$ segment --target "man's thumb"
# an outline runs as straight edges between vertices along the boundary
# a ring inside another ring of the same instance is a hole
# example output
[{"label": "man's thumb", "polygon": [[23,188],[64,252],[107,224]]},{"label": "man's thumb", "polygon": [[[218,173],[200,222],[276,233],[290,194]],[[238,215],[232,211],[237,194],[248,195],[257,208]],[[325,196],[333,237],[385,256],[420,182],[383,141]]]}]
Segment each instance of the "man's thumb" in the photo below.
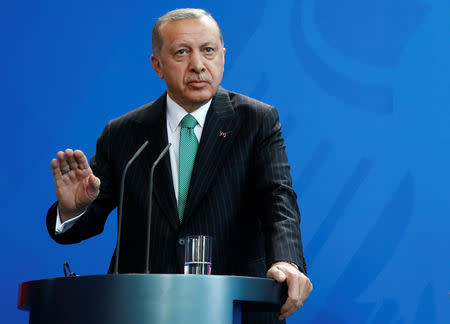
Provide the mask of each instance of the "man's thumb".
[{"label": "man's thumb", "polygon": [[100,179],[94,175],[92,174],[91,174],[88,179],[89,187],[89,189],[90,193],[96,194],[94,195],[98,194],[100,186]]},{"label": "man's thumb", "polygon": [[286,276],[277,266],[273,266],[268,272],[266,277],[271,278],[277,281],[278,282],[284,282],[286,278]]}]

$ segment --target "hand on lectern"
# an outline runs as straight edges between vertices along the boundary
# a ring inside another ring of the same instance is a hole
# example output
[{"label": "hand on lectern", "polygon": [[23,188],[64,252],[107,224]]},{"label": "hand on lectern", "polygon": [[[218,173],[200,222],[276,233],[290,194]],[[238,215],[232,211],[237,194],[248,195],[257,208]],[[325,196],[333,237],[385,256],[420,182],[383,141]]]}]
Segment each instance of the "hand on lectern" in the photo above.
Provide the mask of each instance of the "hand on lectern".
[{"label": "hand on lectern", "polygon": [[288,289],[288,297],[286,301],[282,306],[280,312],[279,320],[284,319],[296,312],[304,303],[314,287],[308,277],[301,272],[293,265],[288,262],[275,262],[267,272],[267,277],[275,280],[280,283],[286,282]]},{"label": "hand on lectern", "polygon": [[74,151],[67,148],[65,152],[59,151],[56,158],[51,161],[51,166],[54,179],[56,194],[58,201],[59,213],[62,222],[77,216],[85,211],[89,205],[95,200],[99,193],[100,183],[100,179],[95,176],[92,171],[83,152],[79,150]]}]

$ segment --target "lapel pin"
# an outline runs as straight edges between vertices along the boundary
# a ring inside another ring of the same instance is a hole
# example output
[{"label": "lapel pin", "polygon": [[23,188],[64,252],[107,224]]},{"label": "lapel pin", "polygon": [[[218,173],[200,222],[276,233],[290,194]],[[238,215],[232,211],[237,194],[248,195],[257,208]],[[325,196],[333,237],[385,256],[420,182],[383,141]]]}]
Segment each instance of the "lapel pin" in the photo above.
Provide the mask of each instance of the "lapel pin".
[{"label": "lapel pin", "polygon": [[225,138],[226,138],[227,135],[226,132],[222,131],[219,131],[219,136]]}]

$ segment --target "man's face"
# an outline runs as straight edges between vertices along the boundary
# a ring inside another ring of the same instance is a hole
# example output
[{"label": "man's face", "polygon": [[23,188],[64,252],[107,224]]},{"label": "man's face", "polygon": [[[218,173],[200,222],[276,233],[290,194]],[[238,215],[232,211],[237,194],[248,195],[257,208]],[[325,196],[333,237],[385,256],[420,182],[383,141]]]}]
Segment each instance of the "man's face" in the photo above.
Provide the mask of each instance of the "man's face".
[{"label": "man's face", "polygon": [[198,19],[188,19],[164,23],[160,27],[160,34],[163,42],[159,57],[152,55],[151,60],[153,66],[159,77],[165,80],[169,96],[182,107],[191,112],[210,100],[215,94],[222,80],[224,68],[224,58],[225,50],[221,41],[218,28],[214,21],[206,16]]}]

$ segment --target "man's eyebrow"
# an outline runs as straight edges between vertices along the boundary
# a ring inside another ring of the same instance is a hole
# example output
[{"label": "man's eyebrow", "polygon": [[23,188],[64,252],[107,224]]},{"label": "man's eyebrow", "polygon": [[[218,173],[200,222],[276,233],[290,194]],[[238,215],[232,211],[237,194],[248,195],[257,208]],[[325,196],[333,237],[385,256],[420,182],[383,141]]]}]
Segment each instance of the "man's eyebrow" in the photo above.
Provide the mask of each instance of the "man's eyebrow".
[{"label": "man's eyebrow", "polygon": [[[170,48],[174,50],[181,47],[192,48],[192,44],[188,42],[184,41],[180,41],[173,44],[172,45]],[[220,46],[214,41],[206,41],[200,45],[200,49],[201,48],[208,46],[214,47],[216,48]]]},{"label": "man's eyebrow", "polygon": [[217,43],[213,41],[208,41],[204,43],[199,47],[211,46],[214,47],[218,47]]},{"label": "man's eyebrow", "polygon": [[186,42],[182,41],[181,42],[175,43],[171,46],[174,48],[183,47],[189,47],[190,49],[191,45]]}]

